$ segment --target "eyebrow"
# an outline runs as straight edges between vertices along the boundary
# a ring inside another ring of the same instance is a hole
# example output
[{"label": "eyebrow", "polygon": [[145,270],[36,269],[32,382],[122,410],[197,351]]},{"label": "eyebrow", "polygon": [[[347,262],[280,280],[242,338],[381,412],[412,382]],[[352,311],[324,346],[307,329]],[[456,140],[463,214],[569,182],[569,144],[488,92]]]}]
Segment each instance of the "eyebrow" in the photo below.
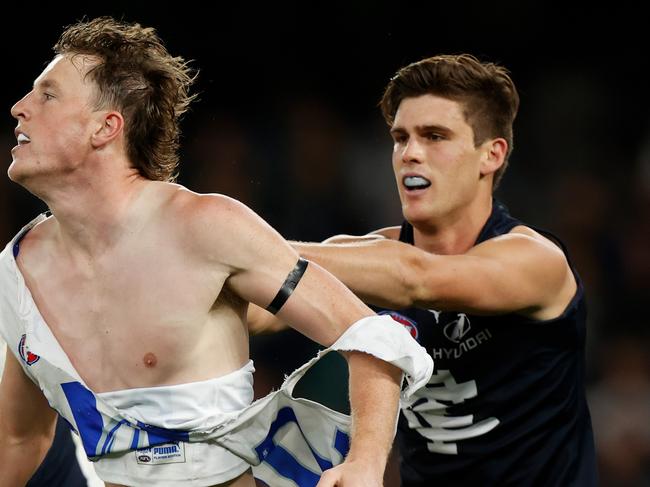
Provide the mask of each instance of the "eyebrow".
[{"label": "eyebrow", "polygon": [[[417,125],[415,128],[416,132],[420,133],[425,132],[438,132],[446,134],[449,134],[453,132],[450,128],[440,125],[433,124],[429,125]],[[404,133],[408,131],[404,128],[399,126],[395,126],[390,129],[390,134],[399,133]]]},{"label": "eyebrow", "polygon": [[50,79],[45,79],[37,83],[34,83],[34,88],[36,88],[38,83],[40,88],[58,90],[60,89],[60,85],[54,80]]}]

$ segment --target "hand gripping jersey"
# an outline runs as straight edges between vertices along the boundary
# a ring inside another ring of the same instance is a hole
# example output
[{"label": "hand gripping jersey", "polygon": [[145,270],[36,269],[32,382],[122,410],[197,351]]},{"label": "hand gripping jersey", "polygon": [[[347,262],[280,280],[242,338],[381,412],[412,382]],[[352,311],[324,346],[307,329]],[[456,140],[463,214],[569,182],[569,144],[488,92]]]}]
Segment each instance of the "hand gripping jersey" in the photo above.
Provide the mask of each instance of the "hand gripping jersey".
[{"label": "hand gripping jersey", "polygon": [[407,383],[401,398],[406,399],[429,380],[433,369],[432,360],[404,329],[387,317],[367,317],[354,324],[330,347],[288,377],[280,389],[240,410],[222,414],[217,418],[183,429],[166,429],[164,414],[145,422],[111,405],[86,385],[38,311],[15,261],[15,256],[21,236],[42,219],[40,217],[24,228],[0,254],[0,334],[20,363],[25,373],[43,392],[49,403],[80,436],[88,457],[95,461],[133,451],[174,443],[212,442],[226,449],[255,467],[255,475],[272,486],[315,486],[322,471],[341,462],[347,452],[350,418],[313,401],[292,396],[294,386],[313,364],[324,355],[334,350],[367,352],[404,370]]},{"label": "hand gripping jersey", "polygon": [[[428,384],[402,403],[398,434],[401,457],[401,474],[404,487],[437,485],[454,486],[596,486],[595,459],[591,423],[584,390],[585,304],[583,287],[577,274],[578,291],[561,316],[550,321],[534,321],[518,315],[482,316],[432,309],[382,310],[405,326],[434,359],[435,371]],[[521,223],[510,216],[505,206],[494,200],[493,210],[476,243],[507,233]],[[404,222],[399,240],[413,244],[413,227]]]}]

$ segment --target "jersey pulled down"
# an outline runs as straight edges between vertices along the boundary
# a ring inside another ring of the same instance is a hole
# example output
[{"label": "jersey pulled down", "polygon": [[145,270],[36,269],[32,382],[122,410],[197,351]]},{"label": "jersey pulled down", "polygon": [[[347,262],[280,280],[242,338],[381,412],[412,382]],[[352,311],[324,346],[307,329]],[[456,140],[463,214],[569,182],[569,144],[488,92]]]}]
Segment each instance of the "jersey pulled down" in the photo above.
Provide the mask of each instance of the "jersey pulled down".
[{"label": "jersey pulled down", "polygon": [[[577,292],[561,316],[547,321],[535,321],[516,314],[481,316],[457,312],[442,312],[432,309],[380,310],[404,325],[433,358],[435,370],[428,384],[402,403],[398,432],[401,461],[400,471],[404,487],[439,485],[452,486],[594,486],[597,482],[592,427],[585,394],[585,301],[582,283],[574,270],[578,286]],[[505,206],[494,200],[493,210],[476,243],[504,234],[522,223],[510,216]],[[405,221],[400,236],[401,241],[413,244],[413,227]]]},{"label": "jersey pulled down", "polygon": [[[0,252],[0,334],[28,377],[40,388],[50,404],[80,437],[88,458],[95,461],[130,452],[150,449],[159,445],[200,442],[211,442],[221,446],[254,467],[255,476],[274,486],[314,487],[323,471],[343,461],[349,446],[350,417],[309,399],[292,397],[294,386],[315,363],[331,351],[358,351],[371,354],[403,370],[406,384],[402,391],[402,400],[406,400],[430,379],[433,368],[432,358],[405,330],[388,317],[370,316],[355,323],[332,345],[287,378],[281,388],[241,409],[206,414],[202,417],[185,417],[184,422],[170,421],[163,409],[145,421],[131,409],[116,408],[106,394],[96,394],[85,383],[38,310],[15,260],[20,238],[44,217],[40,217],[29,224]],[[156,401],[156,395],[144,397],[138,407],[140,412],[147,411],[147,400]],[[237,374],[248,375],[253,364],[249,364]],[[252,398],[252,381],[245,380],[242,387],[249,387]],[[245,390],[238,395],[249,396]]]}]

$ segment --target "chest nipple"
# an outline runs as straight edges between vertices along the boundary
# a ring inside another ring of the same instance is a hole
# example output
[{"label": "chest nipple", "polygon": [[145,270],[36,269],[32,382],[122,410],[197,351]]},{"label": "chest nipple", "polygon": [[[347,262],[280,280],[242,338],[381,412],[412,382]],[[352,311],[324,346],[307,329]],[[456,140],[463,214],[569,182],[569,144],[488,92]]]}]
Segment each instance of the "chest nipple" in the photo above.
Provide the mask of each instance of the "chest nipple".
[{"label": "chest nipple", "polygon": [[154,353],[149,352],[144,355],[143,360],[145,367],[150,368],[155,367],[157,363],[157,358]]}]

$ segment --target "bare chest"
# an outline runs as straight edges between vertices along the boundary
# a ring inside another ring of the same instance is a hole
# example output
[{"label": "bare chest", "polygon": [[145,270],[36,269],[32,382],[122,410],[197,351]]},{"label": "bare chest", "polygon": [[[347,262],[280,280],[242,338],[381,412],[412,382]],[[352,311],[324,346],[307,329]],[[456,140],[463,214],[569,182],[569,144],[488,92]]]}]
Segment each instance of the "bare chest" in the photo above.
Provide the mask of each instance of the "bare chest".
[{"label": "bare chest", "polygon": [[204,338],[206,326],[214,312],[215,301],[224,282],[217,276],[188,265],[182,255],[168,250],[140,248],[133,248],[127,253],[117,253],[91,272],[70,268],[57,259],[45,258],[41,262],[28,259],[23,269],[23,274],[39,311],[77,370],[87,383],[99,391],[125,387],[163,383],[184,367],[179,357],[186,357],[196,348],[199,341]]}]

